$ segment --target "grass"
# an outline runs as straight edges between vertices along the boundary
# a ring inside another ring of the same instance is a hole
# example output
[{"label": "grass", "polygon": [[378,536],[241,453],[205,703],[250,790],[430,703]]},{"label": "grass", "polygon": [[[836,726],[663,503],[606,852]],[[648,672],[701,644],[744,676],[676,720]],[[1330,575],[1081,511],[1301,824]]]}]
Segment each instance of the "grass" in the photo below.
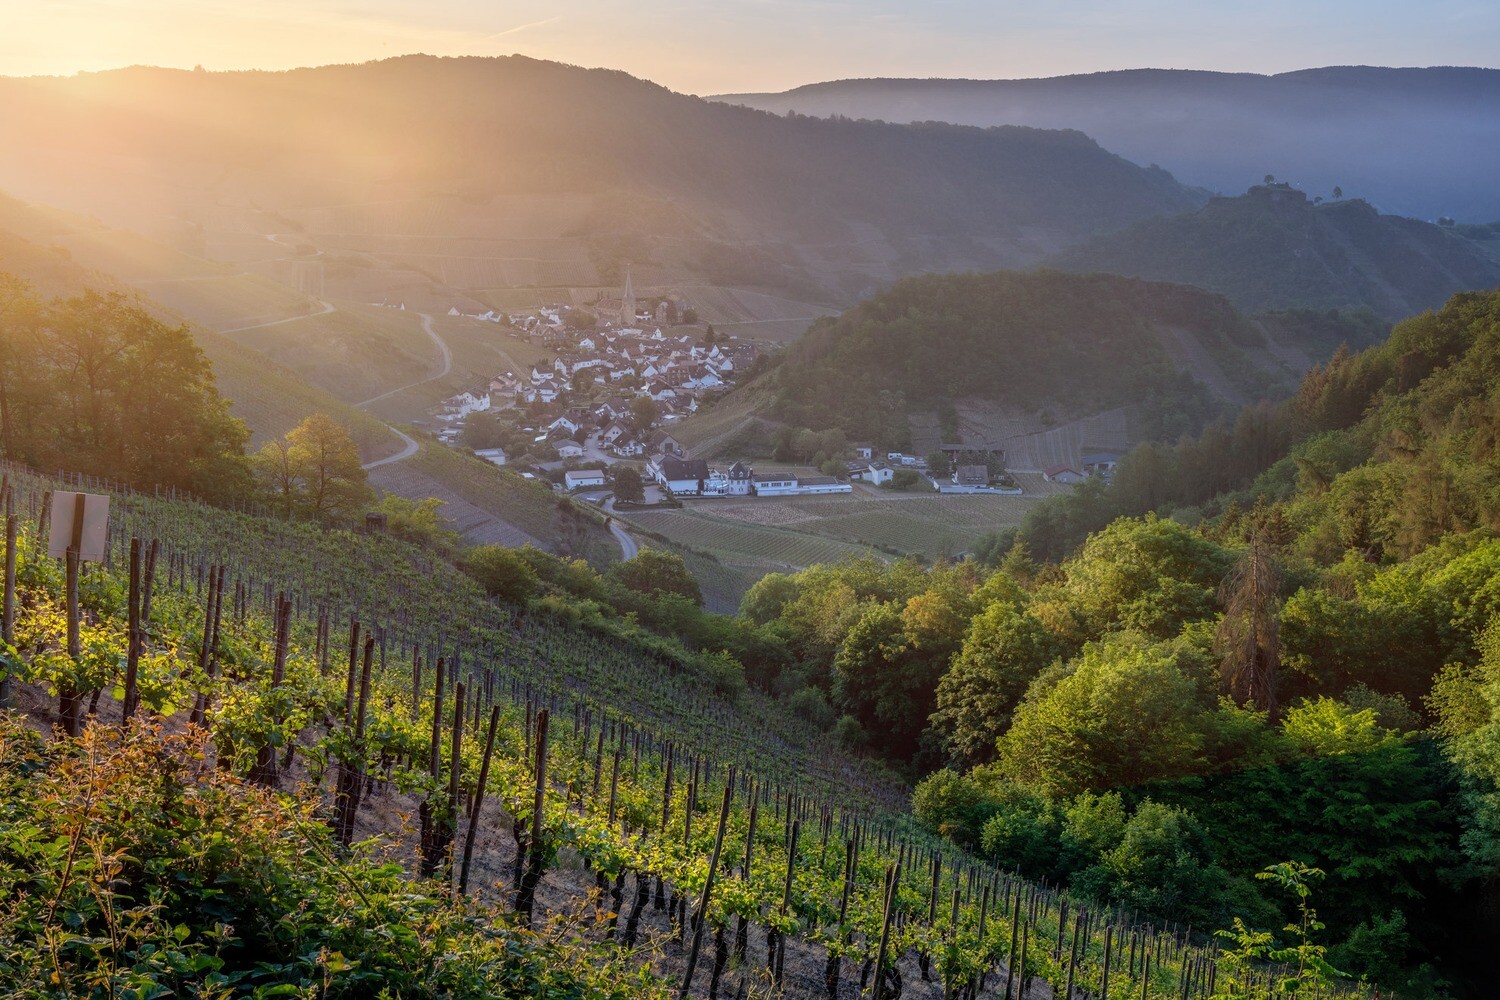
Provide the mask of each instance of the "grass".
[{"label": "grass", "polygon": [[[490,541],[511,546],[531,542],[552,550],[563,540],[558,495],[546,486],[457,450],[425,441],[415,456],[375,471],[374,483],[407,495],[431,495],[451,505],[443,513],[451,518],[456,514],[472,520],[478,513],[520,534],[495,530],[477,522],[458,521],[457,527],[473,541]],[[603,525],[603,516],[581,504],[571,509],[584,511],[576,552],[597,566],[619,557],[619,546]]]},{"label": "grass", "polygon": [[869,548],[803,533],[727,519],[692,510],[671,512],[645,511],[631,513],[629,520],[647,531],[656,533],[675,543],[712,554],[722,562],[731,563],[750,561],[765,564],[766,569],[797,569],[820,563],[835,563],[847,558],[873,554]]},{"label": "grass", "polygon": [[232,411],[249,425],[252,431],[252,447],[285,433],[313,412],[326,412],[348,427],[364,459],[368,461],[394,453],[401,446],[399,441],[379,419],[350,406],[300,378],[296,373],[272,361],[256,351],[219,334],[197,331],[196,340],[213,366],[220,392],[231,401]]},{"label": "grass", "polygon": [[336,311],[231,335],[238,341],[296,370],[302,377],[347,403],[355,403],[426,377],[436,371],[440,359],[436,348],[421,326],[421,317],[415,312],[340,302]]},{"label": "grass", "polygon": [[[668,535],[675,540],[702,548],[781,563],[798,563],[785,555],[792,543],[782,540],[778,549],[770,539],[780,536],[795,535],[854,545],[865,551],[873,547],[889,553],[918,554],[928,558],[948,557],[972,550],[981,538],[996,530],[1019,525],[1029,509],[1043,497],[1067,489],[1047,482],[1037,475],[1017,475],[1027,493],[1022,496],[968,495],[918,495],[873,493],[862,488],[847,496],[768,498],[698,505],[691,513],[719,526],[716,537],[733,540],[729,546],[693,526],[674,525]],[[741,536],[742,531],[771,533],[761,536]]]}]

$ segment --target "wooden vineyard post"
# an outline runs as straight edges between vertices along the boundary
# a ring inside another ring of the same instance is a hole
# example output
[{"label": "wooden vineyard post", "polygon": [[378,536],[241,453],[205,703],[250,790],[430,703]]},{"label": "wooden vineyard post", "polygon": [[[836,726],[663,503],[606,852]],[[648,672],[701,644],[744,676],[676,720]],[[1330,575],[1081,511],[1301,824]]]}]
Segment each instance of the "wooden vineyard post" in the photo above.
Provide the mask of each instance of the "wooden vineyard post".
[{"label": "wooden vineyard post", "polygon": [[[82,692],[77,689],[77,671],[80,667],[81,655],[79,591],[80,551],[75,538],[75,544],[70,546],[66,554],[66,618],[67,652],[75,672],[59,689],[59,712],[65,733],[73,737],[79,736]],[[78,505],[80,509],[75,515],[75,534],[81,531],[83,494],[78,494]]]},{"label": "wooden vineyard post", "polygon": [[[753,855],[754,841],[758,815],[759,796],[753,783],[750,792],[750,808],[748,820],[748,829],[743,860],[741,868],[741,877],[748,881],[751,862]],[[741,964],[745,961],[748,945],[748,920],[744,915],[740,915],[737,920],[736,932],[733,950],[734,959]]]},{"label": "wooden vineyard post", "polygon": [[1015,894],[1010,944],[1007,960],[1007,973],[1003,1000],[1012,1000],[1011,986],[1016,969],[1018,940],[1021,928],[1021,916],[1022,894],[1018,886]]},{"label": "wooden vineyard post", "polygon": [[1078,957],[1080,937],[1084,921],[1084,911],[1080,910],[1075,918],[1068,963],[1066,977],[1065,997],[1071,997],[1073,992],[1073,986],[1075,979],[1075,969]]},{"label": "wooden vineyard post", "polygon": [[[270,687],[273,692],[283,685],[288,644],[288,633],[290,626],[290,605],[277,605],[275,617],[275,649]],[[252,782],[269,787],[276,786],[279,774],[273,739],[269,739],[258,750],[257,760],[248,777]],[[273,718],[273,737],[278,734],[285,719],[278,713]]]},{"label": "wooden vineyard post", "polygon": [[[130,544],[127,625],[127,655],[122,708],[122,725],[127,725],[138,709],[138,691],[137,686],[140,649],[140,603],[141,547],[139,538],[132,538]],[[203,644],[207,647],[207,627]]]},{"label": "wooden vineyard post", "polygon": [[544,852],[541,843],[547,774],[547,737],[549,713],[547,709],[541,709],[536,715],[536,748],[535,786],[529,848],[526,867],[517,892],[516,909],[522,916],[523,927],[531,927],[535,891],[542,875]]},{"label": "wooden vineyard post", "polygon": [[845,944],[847,932],[847,912],[856,866],[856,855],[855,844],[852,838],[846,841],[846,852],[843,883],[841,889],[837,931],[836,947],[829,949],[829,955],[825,968],[825,983],[830,1000],[838,1000],[841,975],[842,958],[839,949]]},{"label": "wooden vineyard post", "polygon": [[[215,635],[219,589],[222,583],[222,574],[217,567],[210,567],[208,573],[209,588],[204,614],[203,634],[198,663],[200,677],[205,679],[211,676],[210,670],[214,660]],[[204,723],[207,704],[207,694],[201,690],[195,697],[193,709],[190,714],[189,723],[200,726]],[[135,584],[136,544],[132,542],[132,588]]]},{"label": "wooden vineyard post", "polygon": [[365,647],[357,707],[352,723],[354,728],[352,744],[346,752],[349,759],[340,762],[335,811],[335,837],[346,849],[352,842],[353,830],[363,787],[363,767],[367,760],[364,738],[368,698],[370,689],[373,639]]},{"label": "wooden vineyard post", "polygon": [[[437,837],[433,799],[435,789],[424,796],[419,806],[421,853],[420,875],[424,878],[432,878],[436,871],[436,858],[438,853],[434,847]],[[440,657],[436,663],[434,686],[434,702],[431,726],[428,764],[427,773],[434,783],[440,777],[441,759],[441,732],[444,679],[445,673],[443,661]]]},{"label": "wooden vineyard post", "polygon": [[[445,880],[451,885],[453,878],[452,847],[458,821],[462,758],[461,748],[465,715],[465,684],[455,683],[454,696],[454,716],[452,734],[447,802],[442,819],[442,834],[441,841],[443,860],[446,870]],[[373,649],[373,637],[368,648]]]},{"label": "wooden vineyard post", "polygon": [[499,705],[493,705],[491,709],[489,725],[471,812],[466,833],[460,877],[459,890],[460,895],[466,894],[478,822],[483,802],[492,756],[500,712]]},{"label": "wooden vineyard post", "polygon": [[1114,931],[1113,924],[1106,925],[1103,962],[1102,966],[1100,994],[1101,997],[1108,997],[1109,979]]},{"label": "wooden vineyard post", "polygon": [[[788,840],[788,853],[782,900],[778,912],[780,917],[785,918],[789,910],[791,890],[795,871],[797,851],[800,832],[800,820],[791,822]],[[785,948],[785,934],[778,928],[774,928],[774,937],[768,934],[768,963],[770,967],[773,988],[779,989],[782,982]]]},{"label": "wooden vineyard post", "polygon": [[693,922],[693,934],[692,943],[680,993],[680,1000],[686,1000],[698,960],[719,860],[726,831],[732,796],[732,787],[727,784],[723,791],[723,798],[716,836],[705,883]]},{"label": "wooden vineyard post", "polygon": [[899,862],[887,869],[886,888],[882,926],[875,965],[874,1000],[882,1000],[884,995],[885,967],[899,882],[900,867]]},{"label": "wooden vineyard post", "polygon": [[[8,487],[5,493],[5,538],[3,615],[0,619],[0,641],[8,651],[14,645],[14,637],[16,576],[18,534],[18,517],[13,513],[11,493]],[[11,700],[11,672],[13,665],[7,664],[4,674],[0,676],[0,710],[9,709]]]}]

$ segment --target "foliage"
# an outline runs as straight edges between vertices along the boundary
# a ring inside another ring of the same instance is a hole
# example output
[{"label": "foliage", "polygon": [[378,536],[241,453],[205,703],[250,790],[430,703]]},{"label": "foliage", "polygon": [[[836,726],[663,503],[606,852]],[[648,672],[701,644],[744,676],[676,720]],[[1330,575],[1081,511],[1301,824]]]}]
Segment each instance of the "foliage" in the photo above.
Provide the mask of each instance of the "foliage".
[{"label": "foliage", "polygon": [[117,292],[88,291],[71,298],[42,302],[21,281],[0,273],[0,443],[7,458],[51,469],[82,471],[144,489],[173,487],[214,500],[240,500],[249,481],[243,452],[250,435],[244,424],[229,415],[228,403],[218,395],[210,365],[185,326],[170,327],[155,319],[140,303]]},{"label": "foliage", "polygon": [[266,443],[253,457],[253,466],[269,503],[288,519],[295,515],[322,521],[349,515],[367,501],[370,495],[357,447],[344,427],[326,413],[314,413],[283,437]]},{"label": "foliage", "polygon": [[[965,397],[996,398],[1002,386],[1007,403],[1029,411],[1056,407],[1059,400],[1088,398],[1090,413],[1149,399],[1163,413],[1191,414],[1201,419],[1214,415],[1201,387],[1178,376],[1153,330],[1158,322],[1184,326],[1211,349],[1232,355],[1246,323],[1219,297],[1181,286],[1153,284],[1101,274],[1079,276],[1043,271],[921,276],[901,281],[838,317],[818,321],[789,351],[772,378],[776,395],[771,414],[791,427],[836,428],[849,436],[902,446],[909,439],[908,412],[935,409],[942,401]],[[1197,428],[1192,420],[1167,432],[1172,436]],[[844,388],[838,394],[822,391],[836,379]]]},{"label": "foliage", "polygon": [[317,803],[257,789],[206,763],[200,737],[165,737],[157,727],[89,728],[79,742],[45,743],[9,716],[0,716],[0,778],[6,815],[0,833],[0,972],[13,996],[283,995],[370,996],[386,992],[412,997],[523,995],[643,996],[650,991],[613,956],[581,950],[577,941],[515,928],[493,911],[408,881],[401,867],[380,857],[372,844],[343,855],[314,811]]}]

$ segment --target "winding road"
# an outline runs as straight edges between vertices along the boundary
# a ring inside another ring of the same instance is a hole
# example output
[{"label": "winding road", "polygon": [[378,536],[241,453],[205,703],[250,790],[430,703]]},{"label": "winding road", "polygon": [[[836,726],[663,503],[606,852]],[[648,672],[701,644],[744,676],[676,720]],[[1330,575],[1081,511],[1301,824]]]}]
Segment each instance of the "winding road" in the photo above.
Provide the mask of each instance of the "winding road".
[{"label": "winding road", "polygon": [[322,300],[318,300],[323,308],[317,312],[298,315],[281,319],[244,326],[216,331],[221,334],[229,334],[253,330],[300,321],[328,314],[335,311],[336,307],[330,303]]},{"label": "winding road", "polygon": [[452,353],[449,347],[433,328],[433,319],[431,315],[423,313],[421,317],[423,330],[432,340],[440,352],[441,360],[440,370],[427,377],[393,389],[355,404],[358,407],[363,407],[409,389],[446,376],[452,371]]},{"label": "winding road", "polygon": [[633,559],[639,550],[638,544],[619,524],[618,520],[612,518],[609,523],[609,529],[620,546],[622,561]]},{"label": "winding road", "polygon": [[404,446],[402,450],[394,454],[362,465],[362,469],[367,470],[401,461],[411,456],[417,452],[419,445],[417,441],[401,430],[391,425],[387,424],[389,430],[404,441]]}]

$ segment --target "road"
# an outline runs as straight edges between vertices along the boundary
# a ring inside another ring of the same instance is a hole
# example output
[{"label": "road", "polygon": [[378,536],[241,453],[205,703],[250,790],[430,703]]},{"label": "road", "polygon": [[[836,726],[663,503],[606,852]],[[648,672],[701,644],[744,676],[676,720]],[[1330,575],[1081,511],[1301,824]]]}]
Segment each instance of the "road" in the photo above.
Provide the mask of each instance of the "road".
[{"label": "road", "polygon": [[638,552],[638,544],[620,525],[618,520],[612,518],[609,524],[610,530],[620,546],[622,560],[633,559]]},{"label": "road", "polygon": [[[421,314],[422,328],[433,341],[440,351],[441,359],[440,370],[431,376],[381,394],[354,405],[361,408],[402,391],[446,376],[452,369],[452,352],[444,340],[437,334],[432,325],[432,317],[427,314]],[[393,455],[362,465],[365,470],[401,461],[410,457],[417,452],[419,446],[417,441],[407,434],[387,422],[387,427],[404,441],[404,448]]]},{"label": "road", "polygon": [[323,308],[317,312],[289,317],[282,319],[216,331],[222,334],[229,334],[259,329],[294,322],[328,314],[335,311],[336,307],[327,301],[318,300]]},{"label": "road", "polygon": [[401,461],[411,456],[417,452],[419,445],[417,441],[401,430],[391,425],[387,424],[388,429],[394,434],[401,438],[404,443],[403,449],[397,453],[362,465],[362,469],[369,470],[381,466]]},{"label": "road", "polygon": [[441,357],[440,370],[430,376],[396,388],[355,404],[358,407],[363,407],[406,390],[446,376],[452,371],[452,353],[445,341],[437,334],[432,325],[433,317],[427,314],[420,314],[423,330],[432,340],[439,350]]}]

